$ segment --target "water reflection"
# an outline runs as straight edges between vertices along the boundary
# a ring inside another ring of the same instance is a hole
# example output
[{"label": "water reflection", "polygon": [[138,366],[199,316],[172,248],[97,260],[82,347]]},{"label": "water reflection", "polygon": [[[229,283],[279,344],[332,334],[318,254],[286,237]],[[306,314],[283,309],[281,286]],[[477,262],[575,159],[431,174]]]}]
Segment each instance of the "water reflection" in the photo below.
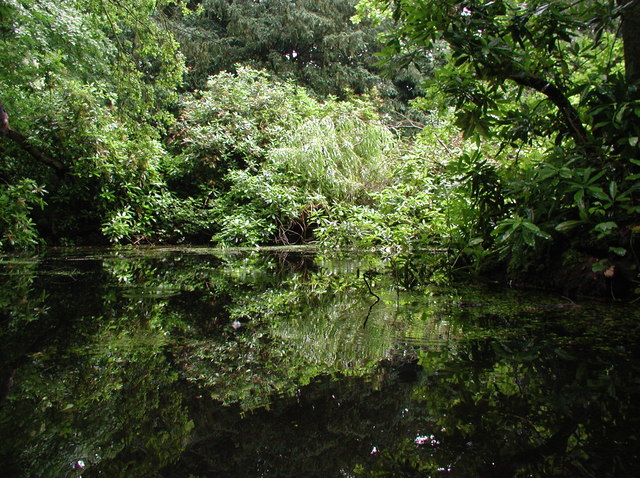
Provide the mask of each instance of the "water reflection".
[{"label": "water reflection", "polygon": [[137,249],[110,251],[55,251],[36,258],[3,257],[0,267],[0,387],[0,458],[5,476],[310,476],[635,476],[639,475],[638,438],[640,391],[638,340],[640,323],[636,308],[566,300],[562,298],[479,287],[446,288],[433,286],[409,289],[398,282],[398,259],[359,254],[341,257],[304,250],[259,251],[223,251],[194,248]]}]

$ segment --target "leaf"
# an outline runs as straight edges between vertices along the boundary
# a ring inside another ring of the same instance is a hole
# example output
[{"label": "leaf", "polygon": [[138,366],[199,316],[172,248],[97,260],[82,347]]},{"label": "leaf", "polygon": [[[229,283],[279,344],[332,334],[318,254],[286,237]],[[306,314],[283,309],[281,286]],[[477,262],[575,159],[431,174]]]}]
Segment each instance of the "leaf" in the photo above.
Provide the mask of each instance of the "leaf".
[{"label": "leaf", "polygon": [[501,243],[503,243],[507,241],[514,231],[513,227],[512,229],[510,229],[506,232],[500,237],[498,242]]},{"label": "leaf", "polygon": [[603,222],[598,224],[594,227],[594,231],[606,234],[607,233],[618,227],[616,223],[611,221],[606,221],[608,222]]},{"label": "leaf", "polygon": [[[602,170],[589,179],[588,182],[590,185],[594,183],[602,177],[606,172],[605,170]],[[593,168],[587,168],[585,171],[584,176],[586,180],[590,174],[593,170]]]},{"label": "leaf", "polygon": [[630,146],[635,147],[637,146],[639,139],[638,137],[630,137],[628,139]]},{"label": "leaf", "polygon": [[629,105],[627,104],[623,104],[617,112],[616,112],[614,120],[616,122],[621,123],[624,117],[624,114]]},{"label": "leaf", "polygon": [[522,223],[523,227],[527,228],[528,229],[533,232],[535,232],[539,231],[539,230],[538,226],[531,222],[527,220],[523,220]]},{"label": "leaf", "polygon": [[525,231],[522,235],[522,238],[525,243],[531,247],[535,247],[535,237],[531,234]]},{"label": "leaf", "polygon": [[547,240],[551,240],[552,238],[553,237],[549,234],[541,230],[538,231],[537,236],[543,239]]},{"label": "leaf", "polygon": [[592,195],[592,196],[597,198],[598,199],[605,201],[609,199],[609,197],[600,186],[591,186],[588,188]]},{"label": "leaf", "polygon": [[622,256],[626,255],[627,251],[625,248],[619,247],[609,247],[609,251],[617,255]]},{"label": "leaf", "polygon": [[558,224],[555,227],[556,230],[560,232],[565,232],[569,231],[582,224],[584,224],[584,220],[569,220]]}]

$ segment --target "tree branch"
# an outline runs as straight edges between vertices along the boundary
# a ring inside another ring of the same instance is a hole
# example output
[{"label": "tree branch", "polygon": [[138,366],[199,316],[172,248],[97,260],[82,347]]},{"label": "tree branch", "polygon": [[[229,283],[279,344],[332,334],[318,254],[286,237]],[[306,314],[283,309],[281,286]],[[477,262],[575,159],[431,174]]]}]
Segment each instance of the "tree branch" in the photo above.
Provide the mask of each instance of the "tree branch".
[{"label": "tree branch", "polygon": [[41,151],[37,148],[30,144],[29,139],[19,132],[11,128],[9,124],[8,115],[3,105],[0,102],[0,135],[6,137],[14,142],[22,149],[31,155],[35,159],[48,166],[53,168],[59,173],[63,173],[67,171],[66,165],[57,159],[52,158]]},{"label": "tree branch", "polygon": [[572,137],[578,145],[586,148],[589,144],[587,132],[579,117],[578,113],[561,90],[553,84],[528,72],[518,72],[509,75],[508,78],[520,85],[531,88],[545,95],[559,110],[563,117]]}]

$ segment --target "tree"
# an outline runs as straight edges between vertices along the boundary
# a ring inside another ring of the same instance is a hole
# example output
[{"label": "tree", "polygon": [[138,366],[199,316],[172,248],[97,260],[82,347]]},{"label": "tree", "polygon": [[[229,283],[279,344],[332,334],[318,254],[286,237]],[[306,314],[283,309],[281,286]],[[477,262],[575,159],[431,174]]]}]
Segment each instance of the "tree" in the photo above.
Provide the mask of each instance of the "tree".
[{"label": "tree", "polygon": [[353,22],[355,0],[265,0],[260,2],[249,0],[197,0],[189,3],[190,13],[175,8],[165,9],[168,24],[179,41],[189,69],[185,82],[188,89],[202,89],[209,76],[225,71],[235,71],[236,64],[266,70],[281,80],[294,80],[322,98],[332,95],[343,99],[352,94],[368,93],[375,89],[383,99],[391,114],[398,111],[407,114],[406,101],[414,97],[420,91],[418,84],[430,69],[430,62],[424,60],[395,71],[389,75],[382,75],[377,56],[381,48],[378,35],[389,23],[375,24],[365,20]]},{"label": "tree", "polygon": [[391,55],[411,47],[416,52],[432,49],[442,40],[450,50],[451,68],[444,70],[439,77],[446,92],[452,94],[461,115],[461,124],[471,131],[481,131],[500,122],[490,117],[513,91],[508,84],[540,93],[558,110],[562,125],[561,135],[570,137],[579,146],[590,141],[588,127],[575,99],[594,78],[575,75],[581,68],[604,57],[605,62],[599,65],[609,84],[618,80],[620,51],[616,49],[616,32],[622,19],[622,37],[625,46],[626,80],[629,87],[635,88],[634,83],[640,78],[632,56],[638,41],[632,31],[639,17],[637,1],[618,2],[604,1],[573,2],[536,0],[531,2],[507,1],[452,0],[441,2],[402,0],[392,1],[361,2],[360,9],[372,5],[390,10],[398,25],[396,33],[388,43],[386,53]]},{"label": "tree", "polygon": [[354,13],[354,0],[305,0],[294,2],[287,0],[269,0],[258,2],[247,0],[206,0],[191,3],[198,6],[198,12],[186,16],[176,9],[172,12],[172,25],[186,55],[189,68],[188,83],[191,88],[201,88],[209,75],[233,70],[237,63],[265,69],[285,79],[294,79],[322,95],[343,95],[346,89],[361,93],[383,83],[373,66],[377,49],[377,30],[368,24],[354,25],[349,19]]},{"label": "tree", "polygon": [[[618,8],[620,12],[622,20],[621,30],[624,43],[624,54],[626,74],[627,81],[632,84],[640,82],[640,37],[638,33],[640,30],[640,3],[636,0],[617,0]],[[636,93],[637,98],[640,93]]]},{"label": "tree", "polygon": [[[45,0],[1,0],[0,5],[0,63],[7,68],[0,69],[0,133],[1,197],[10,199],[20,192],[21,203],[42,204],[41,193],[46,189],[44,212],[32,212],[35,222],[21,220],[27,227],[16,227],[3,221],[0,234],[6,235],[10,231],[24,231],[25,239],[7,238],[3,245],[32,243],[36,225],[40,232],[56,240],[91,236],[94,241],[103,235],[102,227],[126,208],[141,211],[158,188],[157,164],[163,155],[159,140],[163,129],[173,120],[167,109],[177,98],[176,89],[182,78],[184,65],[176,42],[157,20],[158,7],[166,3],[153,0],[136,0],[125,5],[116,0],[75,0],[64,2]],[[31,186],[15,188],[24,181]]]},{"label": "tree", "polygon": [[[582,234],[582,251],[604,260],[614,250],[624,256],[631,250],[639,211],[640,135],[639,70],[637,66],[639,2],[599,0],[580,2],[565,1],[473,0],[373,0],[360,2],[358,9],[392,17],[398,24],[388,40],[385,53],[390,64],[394,64],[400,53],[418,56],[445,47],[449,55],[449,63],[436,73],[431,96],[455,107],[458,125],[467,136],[495,138],[502,143],[502,157],[518,158],[520,148],[547,149],[542,158],[521,165],[514,161],[508,162],[501,172],[505,185],[501,195],[508,195],[508,207],[498,211],[503,217],[478,218],[494,230],[494,237],[507,256],[514,257],[514,244],[526,251],[539,250],[542,243],[553,244],[560,249],[564,235],[570,240]],[[422,102],[429,107],[435,106],[432,100]]]}]

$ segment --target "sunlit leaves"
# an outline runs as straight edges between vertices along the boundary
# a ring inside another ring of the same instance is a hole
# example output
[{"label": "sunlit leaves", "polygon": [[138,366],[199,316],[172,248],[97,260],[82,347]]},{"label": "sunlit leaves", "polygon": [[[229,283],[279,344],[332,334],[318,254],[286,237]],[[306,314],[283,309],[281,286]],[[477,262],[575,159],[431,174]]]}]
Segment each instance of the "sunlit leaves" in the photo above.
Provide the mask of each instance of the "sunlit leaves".
[{"label": "sunlit leaves", "polygon": [[389,177],[391,152],[393,143],[392,135],[379,121],[360,117],[357,107],[352,107],[348,103],[324,116],[311,119],[301,124],[280,146],[269,153],[270,166],[277,169],[281,168],[299,177],[302,187],[311,193],[319,194],[330,200],[345,200],[350,202],[362,198],[365,192],[379,189]]},{"label": "sunlit leaves", "polygon": [[224,192],[209,202],[220,215],[214,241],[229,244],[299,243],[310,239],[310,214],[319,209],[332,207],[332,202],[360,203],[366,200],[367,193],[381,188],[390,179],[393,136],[380,120],[371,99],[365,97],[348,101],[329,100],[324,102],[313,99],[305,89],[292,83],[275,80],[267,72],[238,67],[236,74],[222,73],[211,78],[207,90],[186,97],[184,113],[179,128],[183,149],[182,162],[174,162],[176,168],[169,171],[169,181],[188,194],[209,194],[214,187]]},{"label": "sunlit leaves", "polygon": [[4,4],[12,13],[1,16],[0,60],[6,67],[0,73],[0,102],[8,112],[11,126],[27,138],[28,144],[64,166],[65,173],[52,179],[53,171],[30,156],[27,150],[6,138],[0,138],[6,154],[2,156],[3,180],[16,183],[30,177],[47,188],[49,195],[45,213],[32,215],[40,228],[55,230],[56,239],[77,235],[79,230],[99,234],[100,226],[122,216],[135,205],[137,209],[125,229],[117,232],[106,227],[102,231],[114,241],[124,238],[135,241],[148,232],[149,216],[140,221],[141,212],[149,204],[150,190],[158,194],[160,182],[157,169],[164,152],[159,143],[160,133],[174,118],[165,108],[176,99],[176,89],[181,81],[184,66],[175,42],[156,20],[157,8],[166,3],[149,0],[137,0],[126,5],[113,0],[54,1],[12,0]]},{"label": "sunlit leaves", "polygon": [[318,103],[302,88],[291,82],[273,81],[268,73],[248,68],[239,67],[236,74],[224,72],[211,78],[205,90],[186,97],[184,101],[184,109],[179,127],[186,154],[193,158],[198,158],[224,174],[229,167],[260,163],[264,158],[267,150],[279,141],[299,123],[318,109]]}]

